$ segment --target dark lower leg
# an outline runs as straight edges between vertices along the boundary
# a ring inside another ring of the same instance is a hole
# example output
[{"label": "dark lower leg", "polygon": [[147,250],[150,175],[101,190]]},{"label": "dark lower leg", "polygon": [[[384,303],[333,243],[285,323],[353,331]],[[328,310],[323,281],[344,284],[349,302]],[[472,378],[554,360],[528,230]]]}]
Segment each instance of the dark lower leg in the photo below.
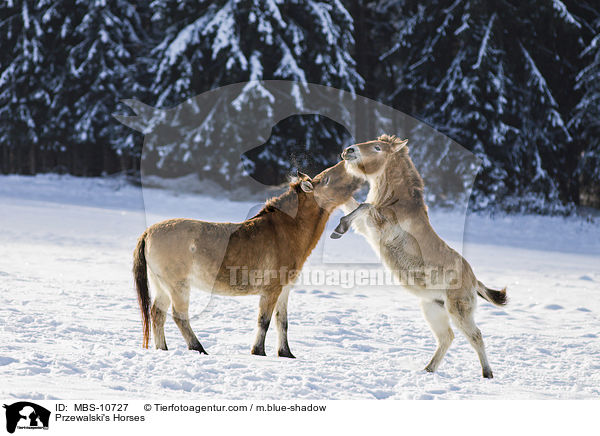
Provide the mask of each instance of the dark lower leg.
[{"label": "dark lower leg", "polygon": [[189,318],[187,313],[182,313],[176,312],[173,308],[173,318],[181,333],[188,346],[188,349],[197,351],[203,354],[208,354],[204,349],[194,333],[189,322]]},{"label": "dark lower leg", "polygon": [[251,353],[255,355],[259,355],[266,356],[265,349],[265,341],[266,333],[270,324],[270,317],[268,318],[265,316],[260,316],[258,323],[258,330],[255,342],[252,348]]},{"label": "dark lower leg", "polygon": [[338,239],[342,237],[349,229],[353,222],[361,213],[365,213],[373,209],[372,205],[368,203],[361,203],[357,208],[348,214],[341,218],[338,225],[330,236],[330,237],[334,239]]},{"label": "dark lower leg", "polygon": [[291,358],[295,358],[290,349],[287,338],[287,330],[288,326],[287,319],[283,321],[278,318],[277,320],[279,333],[279,339],[278,356],[283,357]]},{"label": "dark lower leg", "polygon": [[266,296],[262,295],[259,304],[258,330],[255,342],[252,348],[251,353],[255,355],[266,355],[265,350],[265,339],[267,331],[269,327],[271,318],[278,295]]}]

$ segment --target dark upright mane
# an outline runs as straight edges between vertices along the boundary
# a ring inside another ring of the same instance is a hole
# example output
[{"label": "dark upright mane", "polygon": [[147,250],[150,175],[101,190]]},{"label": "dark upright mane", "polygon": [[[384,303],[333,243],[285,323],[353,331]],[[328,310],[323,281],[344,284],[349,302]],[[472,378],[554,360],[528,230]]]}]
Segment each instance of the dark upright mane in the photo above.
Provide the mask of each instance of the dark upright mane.
[{"label": "dark upright mane", "polygon": [[291,216],[295,216],[299,205],[299,197],[304,194],[300,187],[300,180],[295,180],[290,182],[288,190],[277,197],[273,197],[267,200],[261,209],[253,218],[257,218],[276,211],[279,210],[284,212]]}]

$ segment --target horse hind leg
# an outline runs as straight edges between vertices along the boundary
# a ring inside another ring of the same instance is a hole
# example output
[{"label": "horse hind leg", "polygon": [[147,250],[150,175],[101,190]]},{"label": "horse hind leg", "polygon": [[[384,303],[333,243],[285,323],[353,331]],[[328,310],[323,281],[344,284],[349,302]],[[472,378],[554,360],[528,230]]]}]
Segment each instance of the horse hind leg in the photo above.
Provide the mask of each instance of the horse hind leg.
[{"label": "horse hind leg", "polygon": [[181,283],[176,289],[176,293],[173,294],[172,303],[172,316],[182,335],[188,347],[188,349],[197,351],[201,354],[208,354],[197,338],[191,327],[189,320],[189,302],[190,286],[186,283]]},{"label": "horse hind leg", "polygon": [[439,300],[432,301],[422,300],[421,306],[424,317],[436,339],[437,343],[437,348],[431,360],[424,369],[429,372],[435,372],[439,366],[454,338],[454,334],[450,325],[450,322],[443,301]]},{"label": "horse hind leg", "polygon": [[167,345],[164,330],[164,326],[166,319],[167,310],[170,304],[170,299],[159,279],[154,274],[150,273],[148,276],[151,285],[155,291],[155,298],[151,308],[151,318],[154,341],[156,349],[167,350]]},{"label": "horse hind leg", "polygon": [[462,299],[453,301],[448,306],[448,311],[455,325],[465,336],[471,345],[475,350],[478,356],[482,369],[482,374],[484,378],[493,378],[493,374],[487,358],[484,343],[481,332],[474,322],[473,314],[475,307],[475,294],[467,300]]},{"label": "horse hind leg", "polygon": [[[163,303],[159,303],[155,300],[152,306],[151,311],[152,327],[155,345],[156,349],[167,350],[167,346],[166,341],[164,330],[164,326],[166,319],[166,312],[161,309]],[[166,303],[168,306],[168,297]]]}]

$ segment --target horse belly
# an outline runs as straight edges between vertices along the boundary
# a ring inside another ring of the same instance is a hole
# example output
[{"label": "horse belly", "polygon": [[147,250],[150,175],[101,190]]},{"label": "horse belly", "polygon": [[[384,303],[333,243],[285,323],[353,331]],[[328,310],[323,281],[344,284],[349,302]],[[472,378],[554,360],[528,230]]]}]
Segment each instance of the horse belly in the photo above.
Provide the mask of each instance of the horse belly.
[{"label": "horse belly", "polygon": [[248,277],[248,274],[241,274],[241,268],[229,269],[214,265],[210,265],[195,263],[190,276],[190,282],[191,286],[197,289],[217,295],[230,296],[257,295],[261,293],[261,287],[253,286]]}]

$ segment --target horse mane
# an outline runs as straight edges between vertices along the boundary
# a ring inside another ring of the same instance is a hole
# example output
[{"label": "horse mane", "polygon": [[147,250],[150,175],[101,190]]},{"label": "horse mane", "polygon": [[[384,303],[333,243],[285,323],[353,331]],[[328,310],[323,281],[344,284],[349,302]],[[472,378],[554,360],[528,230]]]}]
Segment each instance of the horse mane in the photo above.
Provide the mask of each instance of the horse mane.
[{"label": "horse mane", "polygon": [[292,180],[289,184],[289,189],[285,192],[278,196],[268,199],[258,213],[253,218],[257,218],[276,211],[277,210],[283,211],[291,216],[295,216],[298,208],[298,203],[301,190],[300,185],[301,180]]},{"label": "horse mane", "polygon": [[[405,146],[392,153],[391,157],[386,163],[382,174],[383,178],[379,184],[382,191],[378,197],[385,203],[388,201],[399,202],[404,207],[418,209],[422,208],[426,209],[424,198],[424,185],[423,180],[411,159],[409,155],[409,148]],[[388,143],[391,147],[397,146],[403,141],[394,135],[382,135],[377,138],[380,142]]]},{"label": "horse mane", "polygon": [[386,143],[392,147],[398,146],[399,144],[403,142],[403,140],[394,135],[382,134],[384,135],[380,135],[377,139],[378,141]]}]

